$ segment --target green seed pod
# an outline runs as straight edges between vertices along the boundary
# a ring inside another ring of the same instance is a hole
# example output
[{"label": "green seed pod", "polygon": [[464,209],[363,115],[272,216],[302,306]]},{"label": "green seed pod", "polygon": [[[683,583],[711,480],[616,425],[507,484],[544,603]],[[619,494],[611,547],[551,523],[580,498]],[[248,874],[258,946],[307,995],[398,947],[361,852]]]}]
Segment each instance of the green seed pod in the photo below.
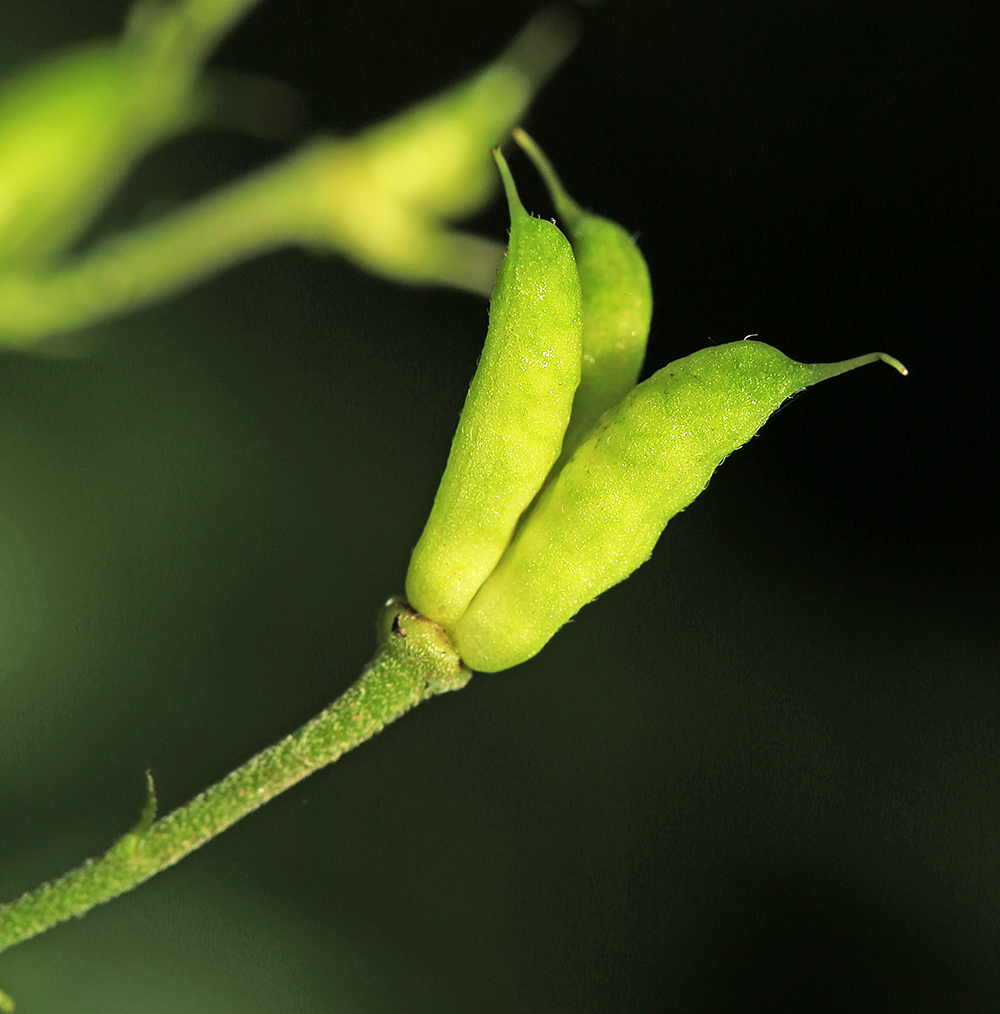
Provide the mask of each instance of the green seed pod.
[{"label": "green seed pod", "polygon": [[576,40],[573,25],[565,16],[547,10],[536,15],[494,61],[462,82],[363,131],[347,142],[326,142],[327,150],[317,168],[316,207],[310,216],[320,244],[331,246],[365,268],[395,279],[420,284],[443,284],[489,296],[503,252],[499,245],[446,226],[448,222],[483,208],[497,188],[497,174],[488,150],[502,141],[522,116],[542,84],[567,55]]},{"label": "green seed pod", "polygon": [[366,162],[365,173],[385,195],[433,217],[453,218],[467,215],[483,206],[496,190],[496,175],[487,151],[506,137],[523,115],[536,92],[575,45],[576,28],[569,18],[549,9],[536,14],[493,62],[460,83],[361,133],[352,146]]},{"label": "green seed pod", "polygon": [[674,362],[632,390],[619,405],[605,413],[555,479],[536,501],[502,558],[454,630],[453,639],[465,664],[475,671],[500,671],[533,657],[580,608],[633,572],[648,559],[667,521],[695,499],[725,457],[750,439],[787,397],[801,389],[880,358],[906,373],[900,364],[881,352],[834,364],[803,365],[761,342],[743,341],[706,349]]},{"label": "green seed pod", "polygon": [[497,276],[491,300],[489,326],[484,349],[463,408],[446,467],[426,527],[412,555],[406,581],[407,598],[420,613],[448,629],[456,623],[501,556],[523,511],[536,495],[559,454],[579,379],[582,323],[580,285],[570,244],[553,223],[531,217],[521,204],[504,158],[495,152],[510,208],[511,226],[508,249]]},{"label": "green seed pod", "polygon": [[618,223],[583,210],[566,192],[549,160],[529,135],[518,128],[512,136],[533,161],[548,188],[558,216],[573,246],[581,281],[584,326],[581,377],[563,447],[562,458],[564,462],[604,411],[617,404],[635,385],[643,364],[652,313],[652,290],[647,264],[631,236]]},{"label": "green seed pod", "polygon": [[192,90],[193,78],[185,66],[145,65],[142,53],[120,44],[98,43],[60,54],[17,75],[0,89],[0,266],[34,264],[66,248],[90,222],[129,169],[153,145],[193,124],[201,110]]}]

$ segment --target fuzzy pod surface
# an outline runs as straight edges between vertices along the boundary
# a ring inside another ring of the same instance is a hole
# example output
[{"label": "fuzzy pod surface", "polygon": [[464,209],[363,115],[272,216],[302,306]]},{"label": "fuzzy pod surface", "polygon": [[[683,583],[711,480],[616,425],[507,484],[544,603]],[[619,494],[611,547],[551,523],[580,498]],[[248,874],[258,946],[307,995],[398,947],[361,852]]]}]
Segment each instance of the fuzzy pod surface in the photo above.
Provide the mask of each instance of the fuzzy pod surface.
[{"label": "fuzzy pod surface", "polygon": [[617,404],[636,384],[643,364],[652,316],[652,288],[646,261],[630,234],[619,223],[584,210],[570,197],[546,155],[525,131],[517,129],[512,136],[532,160],[546,184],[559,219],[573,246],[581,282],[583,321],[581,377],[564,443],[562,458],[566,460],[603,412]]},{"label": "fuzzy pod surface", "polygon": [[724,457],[748,441],[789,396],[808,386],[881,358],[905,373],[905,368],[881,352],[834,364],[800,365],[767,344],[747,340],[705,349],[670,364],[633,389],[620,404],[605,413],[535,503],[495,569],[480,589],[452,635],[464,663],[474,670],[490,672],[503,670],[534,656],[580,608],[636,570],[649,557],[667,521],[697,498]]},{"label": "fuzzy pod surface", "polygon": [[580,284],[570,243],[553,223],[531,217],[521,204],[504,158],[495,152],[510,207],[511,225],[509,244],[493,289],[485,346],[463,408],[448,460],[426,527],[413,552],[406,579],[406,597],[421,614],[448,629],[453,628],[504,552],[519,518],[540,489],[560,452],[580,374],[582,322]]}]

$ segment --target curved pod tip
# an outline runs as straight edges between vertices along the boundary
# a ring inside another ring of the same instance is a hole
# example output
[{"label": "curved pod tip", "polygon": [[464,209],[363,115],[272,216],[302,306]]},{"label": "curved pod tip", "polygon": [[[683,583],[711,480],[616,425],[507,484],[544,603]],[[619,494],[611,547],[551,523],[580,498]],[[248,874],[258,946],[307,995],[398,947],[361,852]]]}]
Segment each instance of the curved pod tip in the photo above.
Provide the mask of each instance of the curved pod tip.
[{"label": "curved pod tip", "polygon": [[895,369],[903,376],[907,376],[909,371],[899,360],[883,352],[874,352],[836,363],[810,364],[808,368],[813,377],[810,383],[815,384],[853,370],[862,366],[879,361],[884,362]]},{"label": "curved pod tip", "polygon": [[494,147],[492,154],[499,170],[503,184],[511,218],[513,223],[514,217],[528,217],[528,213],[521,202],[509,167],[500,149]]},{"label": "curved pod tip", "polygon": [[512,134],[514,140],[531,159],[549,191],[557,212],[572,230],[577,227],[584,213],[580,206],[570,196],[565,189],[553,165],[532,137],[520,127],[514,130]]}]

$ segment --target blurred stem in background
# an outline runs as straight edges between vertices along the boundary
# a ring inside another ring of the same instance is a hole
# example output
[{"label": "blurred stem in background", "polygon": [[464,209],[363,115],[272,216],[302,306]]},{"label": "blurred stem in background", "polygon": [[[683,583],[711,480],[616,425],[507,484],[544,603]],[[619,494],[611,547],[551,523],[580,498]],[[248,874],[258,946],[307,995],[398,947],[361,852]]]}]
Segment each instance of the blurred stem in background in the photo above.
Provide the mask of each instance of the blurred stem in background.
[{"label": "blurred stem in background", "polygon": [[0,96],[0,346],[27,348],[49,336],[69,331],[163,298],[237,262],[280,246],[295,245],[344,255],[366,269],[403,282],[444,285],[488,295],[502,255],[501,244],[450,229],[449,222],[483,208],[496,190],[489,151],[518,124],[537,90],[573,47],[574,29],[565,18],[545,11],[531,20],[494,62],[459,84],[346,141],[317,138],[277,163],[202,199],[149,226],[107,239],[67,260],[64,252],[80,237],[135,162],[149,150],[206,119],[209,100],[200,72],[201,63],[225,31],[257,0],[188,0],[168,8],[145,1],[133,9],[123,40],[62,54],[14,78]]},{"label": "blurred stem in background", "polygon": [[[54,271],[5,275],[0,281],[0,339],[6,346],[29,346],[46,337],[86,325],[170,295],[233,264],[278,247],[296,244],[355,253],[355,259],[367,258],[385,273],[411,281],[436,282],[487,294],[504,249],[494,241],[444,229],[363,191],[365,184],[335,144],[317,141],[275,165],[220,190],[144,229],[105,241],[84,257]],[[372,222],[374,235],[364,235],[365,218]]]},{"label": "blurred stem in background", "polygon": [[159,43],[158,47],[168,51],[174,59],[196,66],[201,65],[231,28],[256,6],[262,0],[182,0],[170,5],[161,0],[137,0],[129,12],[125,38],[135,35],[141,38],[151,37]]}]

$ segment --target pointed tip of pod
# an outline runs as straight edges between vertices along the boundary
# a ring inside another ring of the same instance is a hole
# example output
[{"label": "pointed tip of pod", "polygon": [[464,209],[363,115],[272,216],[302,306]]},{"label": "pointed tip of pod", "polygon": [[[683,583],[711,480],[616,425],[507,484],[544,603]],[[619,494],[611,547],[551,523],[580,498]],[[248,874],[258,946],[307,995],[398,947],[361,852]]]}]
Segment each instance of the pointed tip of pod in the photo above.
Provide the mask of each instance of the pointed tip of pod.
[{"label": "pointed tip of pod", "polygon": [[909,370],[899,360],[885,353],[879,352],[874,354],[875,357],[891,366],[895,369],[903,376],[908,376]]},{"label": "pointed tip of pod", "polygon": [[584,213],[582,208],[568,194],[552,164],[531,136],[521,128],[516,128],[513,132],[513,138],[531,160],[545,183],[557,213],[571,229],[575,228]]},{"label": "pointed tip of pod", "polygon": [[492,153],[499,170],[505,191],[512,222],[519,217],[529,217],[528,213],[521,202],[511,173],[504,157],[499,148],[493,148]]},{"label": "pointed tip of pod", "polygon": [[883,361],[898,371],[902,376],[907,376],[909,371],[900,361],[883,352],[874,352],[836,363],[810,364],[808,368],[811,375],[810,384],[815,384],[877,361]]}]

